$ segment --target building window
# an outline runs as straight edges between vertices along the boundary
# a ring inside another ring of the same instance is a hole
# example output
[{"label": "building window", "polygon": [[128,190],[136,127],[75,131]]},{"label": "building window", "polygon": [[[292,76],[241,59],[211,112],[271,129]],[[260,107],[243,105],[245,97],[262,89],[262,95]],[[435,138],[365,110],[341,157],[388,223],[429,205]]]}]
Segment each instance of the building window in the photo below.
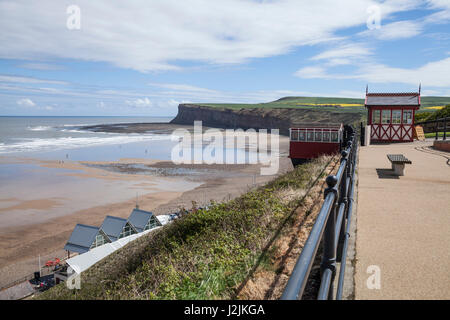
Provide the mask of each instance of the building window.
[{"label": "building window", "polygon": [[403,113],[403,124],[412,124],[412,110],[404,110]]},{"label": "building window", "polygon": [[332,131],[331,134],[331,141],[334,142],[338,142],[339,138],[338,131]]},{"label": "building window", "polygon": [[317,142],[321,142],[322,140],[322,131],[316,131],[315,134],[315,141]]},{"label": "building window", "polygon": [[150,220],[148,222],[144,229],[145,230],[147,230],[152,229],[160,225],[154,216],[152,216]]},{"label": "building window", "polygon": [[102,234],[98,234],[95,238],[95,240],[91,246],[91,249],[95,248],[102,245],[106,244],[107,242],[105,238]]},{"label": "building window", "polygon": [[400,124],[401,122],[401,110],[392,110],[392,124]]},{"label": "building window", "polygon": [[391,115],[391,111],[390,109],[388,110],[382,110],[382,124],[388,124],[390,123]]},{"label": "building window", "polygon": [[380,122],[380,110],[373,110],[372,115],[372,124],[379,124]]},{"label": "building window", "polygon": [[299,141],[305,141],[306,139],[305,131],[304,130],[300,130],[298,133],[299,137]]},{"label": "building window", "polygon": [[120,235],[119,234],[119,238],[123,238],[124,237],[129,236],[135,233],[133,229],[129,223],[127,223],[123,229]]},{"label": "building window", "polygon": [[298,130],[291,130],[291,141],[298,141]]}]

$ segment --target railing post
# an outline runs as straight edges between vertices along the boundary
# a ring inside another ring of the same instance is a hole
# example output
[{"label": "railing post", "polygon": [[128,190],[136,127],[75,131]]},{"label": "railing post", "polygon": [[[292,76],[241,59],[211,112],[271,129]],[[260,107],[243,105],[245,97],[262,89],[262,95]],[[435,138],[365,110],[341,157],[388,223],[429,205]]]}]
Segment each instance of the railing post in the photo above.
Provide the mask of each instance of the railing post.
[{"label": "railing post", "polygon": [[323,256],[321,264],[321,278],[326,270],[329,269],[331,272],[331,280],[329,289],[328,294],[328,299],[331,300],[333,299],[333,283],[336,272],[336,246],[335,241],[336,207],[336,201],[338,192],[336,185],[338,181],[336,175],[331,175],[326,178],[327,187],[324,192],[325,199],[330,192],[335,193],[335,199],[329,216],[326,224],[324,237],[323,242]]},{"label": "railing post", "polygon": [[446,136],[447,124],[447,118],[444,118],[444,129],[443,136],[443,140],[446,140]]},{"label": "railing post", "polygon": [[[344,172],[341,182],[340,181],[339,199],[337,207],[343,203],[344,203],[344,214],[342,217],[341,225],[339,231],[339,235],[336,251],[336,261],[341,262],[343,244],[345,240],[346,215],[348,202],[347,199],[347,191],[349,187],[347,184],[347,179],[351,172],[351,153],[345,150],[341,152],[341,163],[346,159],[346,164]],[[350,146],[352,141],[349,141]]]},{"label": "railing post", "polygon": [[438,120],[436,120],[435,131],[435,140],[438,140],[438,133],[439,129],[438,131],[439,124]]}]

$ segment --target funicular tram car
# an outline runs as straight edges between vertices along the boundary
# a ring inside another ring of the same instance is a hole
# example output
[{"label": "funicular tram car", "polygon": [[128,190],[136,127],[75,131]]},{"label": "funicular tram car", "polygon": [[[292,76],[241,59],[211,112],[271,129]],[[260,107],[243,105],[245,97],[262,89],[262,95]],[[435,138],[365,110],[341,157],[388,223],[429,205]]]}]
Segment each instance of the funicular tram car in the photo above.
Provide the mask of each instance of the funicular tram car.
[{"label": "funicular tram car", "polygon": [[336,123],[322,124],[319,123],[315,124],[302,124],[292,128],[290,128],[290,141],[289,156],[294,166],[304,163],[314,158],[316,158],[322,155],[328,155],[340,152],[344,142],[344,127],[342,123]]}]

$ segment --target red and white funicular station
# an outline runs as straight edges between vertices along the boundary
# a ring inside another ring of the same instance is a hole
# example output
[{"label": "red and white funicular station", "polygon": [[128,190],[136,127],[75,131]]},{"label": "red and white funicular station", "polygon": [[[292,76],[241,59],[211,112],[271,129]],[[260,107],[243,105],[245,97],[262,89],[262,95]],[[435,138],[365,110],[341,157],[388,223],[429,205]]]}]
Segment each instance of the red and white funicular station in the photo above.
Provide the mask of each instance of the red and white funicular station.
[{"label": "red and white funicular station", "polygon": [[413,142],[414,120],[415,111],[419,109],[420,105],[420,86],[419,92],[401,93],[370,93],[366,90],[365,106],[368,110],[368,124],[371,128],[371,142]]}]

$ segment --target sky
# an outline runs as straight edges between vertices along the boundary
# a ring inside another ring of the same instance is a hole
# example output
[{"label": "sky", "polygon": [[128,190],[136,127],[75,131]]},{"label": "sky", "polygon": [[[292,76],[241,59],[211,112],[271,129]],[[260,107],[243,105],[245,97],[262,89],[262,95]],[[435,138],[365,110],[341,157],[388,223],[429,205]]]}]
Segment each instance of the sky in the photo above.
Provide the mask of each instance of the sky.
[{"label": "sky", "polygon": [[0,115],[57,116],[174,116],[180,103],[251,103],[268,102],[287,96],[320,96],[364,98],[366,86],[373,92],[417,91],[421,82],[422,95],[450,96],[450,0],[342,0],[226,0],[132,0],[126,1],[0,0]]}]

